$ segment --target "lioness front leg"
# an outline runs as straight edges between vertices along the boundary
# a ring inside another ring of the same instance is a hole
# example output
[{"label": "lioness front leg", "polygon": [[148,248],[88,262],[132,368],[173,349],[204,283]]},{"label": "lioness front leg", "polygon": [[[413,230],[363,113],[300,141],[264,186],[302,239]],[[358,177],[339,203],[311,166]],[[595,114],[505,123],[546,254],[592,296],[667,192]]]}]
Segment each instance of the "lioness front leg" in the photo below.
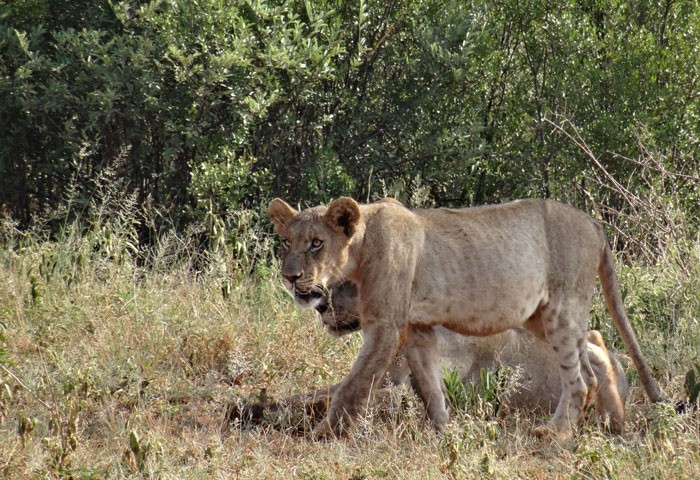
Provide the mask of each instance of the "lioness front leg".
[{"label": "lioness front leg", "polygon": [[350,372],[344,381],[339,385],[332,398],[329,410],[325,418],[314,430],[314,435],[321,438],[338,435],[354,421],[360,405],[366,404],[372,390],[381,387],[380,383],[386,371],[400,347],[400,330],[392,324],[377,322],[371,322],[363,328],[363,347]]},{"label": "lioness front leg", "polygon": [[446,425],[449,419],[445,398],[441,386],[442,379],[440,369],[440,359],[437,336],[434,327],[409,327],[409,336],[403,351],[414,379],[416,390],[426,408],[427,415],[433,426],[438,431],[442,431]]}]

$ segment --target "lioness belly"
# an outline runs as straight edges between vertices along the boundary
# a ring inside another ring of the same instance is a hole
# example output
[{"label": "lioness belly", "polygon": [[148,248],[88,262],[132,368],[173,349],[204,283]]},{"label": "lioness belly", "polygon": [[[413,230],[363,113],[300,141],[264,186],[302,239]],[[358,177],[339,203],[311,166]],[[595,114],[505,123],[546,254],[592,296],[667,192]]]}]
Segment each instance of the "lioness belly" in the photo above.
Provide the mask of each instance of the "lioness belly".
[{"label": "lioness belly", "polygon": [[541,294],[513,298],[509,297],[488,302],[480,302],[442,298],[412,303],[409,313],[409,321],[410,325],[431,326],[439,325],[460,334],[474,336],[487,336],[523,325],[533,314],[544,300]]}]

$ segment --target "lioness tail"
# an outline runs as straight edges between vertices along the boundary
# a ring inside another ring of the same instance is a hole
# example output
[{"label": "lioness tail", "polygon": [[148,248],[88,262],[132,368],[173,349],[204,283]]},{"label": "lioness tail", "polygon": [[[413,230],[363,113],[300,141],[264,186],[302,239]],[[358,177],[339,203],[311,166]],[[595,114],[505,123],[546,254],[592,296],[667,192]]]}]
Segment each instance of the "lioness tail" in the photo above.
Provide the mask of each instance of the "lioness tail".
[{"label": "lioness tail", "polygon": [[653,402],[668,402],[667,398],[662,395],[649,367],[645,361],[629,320],[625,312],[615,272],[612,253],[608,242],[604,238],[604,246],[599,265],[598,272],[607,307],[617,330],[622,339],[639,375],[649,399]]}]

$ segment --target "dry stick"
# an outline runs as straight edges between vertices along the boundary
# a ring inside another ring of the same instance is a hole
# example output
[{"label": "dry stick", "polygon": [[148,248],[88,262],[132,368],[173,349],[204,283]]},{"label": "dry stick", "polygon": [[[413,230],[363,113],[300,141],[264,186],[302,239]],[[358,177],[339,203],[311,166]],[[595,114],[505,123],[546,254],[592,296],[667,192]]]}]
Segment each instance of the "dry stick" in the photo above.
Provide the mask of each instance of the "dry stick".
[{"label": "dry stick", "polygon": [[24,383],[20,378],[7,368],[1,364],[0,367],[3,370],[11,377],[22,387],[28,392],[40,403],[50,411],[53,411],[53,408],[47,403],[43,400],[32,390],[26,385]]},{"label": "dry stick", "polygon": [[[556,124],[548,119],[544,119],[558,131],[562,133],[585,153],[593,162],[609,181],[612,185],[609,189],[620,193],[633,211],[637,210],[636,206],[644,203],[639,197],[635,195],[627,188],[615,179],[615,177],[606,170],[595,155],[590,149],[581,136],[578,130],[568,120],[564,121],[575,131],[575,137],[567,131],[561,126]],[[624,237],[628,237],[618,226],[611,225],[614,229],[623,234]],[[605,185],[603,181],[597,180],[601,185]],[[608,211],[614,211],[609,206]]]},{"label": "dry stick", "polygon": [[567,131],[560,125],[556,124],[549,119],[545,119],[545,121],[554,127],[558,131],[562,133],[585,153],[614,186],[618,192],[622,194],[630,205],[634,205],[634,202],[643,203],[641,199],[628,190],[627,188],[617,181],[613,175],[608,172],[598,159],[598,158],[590,149],[581,136],[578,130],[570,121],[566,120],[564,121],[572,128],[575,133],[575,137]]},{"label": "dry stick", "polygon": [[[570,121],[565,119],[563,124],[570,126],[574,133],[573,135],[564,129],[562,125],[557,124],[548,119],[544,120],[554,128],[563,134],[586,154],[612,185],[610,188],[622,195],[631,209],[637,213],[646,212],[655,227],[670,236],[675,243],[679,242],[676,223],[672,218],[662,201],[658,206],[649,199],[645,200],[634,194],[617,180],[608,172],[588,146],[578,130]],[[669,172],[656,161],[653,167],[646,163],[618,155],[618,157],[627,160],[646,169],[658,172],[664,175],[687,179],[700,180],[697,176],[692,176]],[[691,273],[687,266],[677,259],[675,262],[687,276]],[[658,236],[649,228],[641,227],[658,240]],[[640,143],[640,149],[654,162],[653,158]],[[659,212],[663,218],[664,224],[657,218]],[[664,252],[659,252],[664,256]]]},{"label": "dry stick", "polygon": [[644,162],[613,153],[617,157],[645,168],[671,177],[685,179],[700,182],[700,176],[694,175],[684,174],[676,172],[671,172],[666,169],[660,161],[654,159],[653,155],[649,153],[649,149],[642,144],[641,140],[637,137],[637,145],[639,149],[644,156],[654,163],[654,166],[650,166]]},{"label": "dry stick", "polygon": [[[658,243],[668,247],[669,241],[660,238],[657,232],[660,231],[669,236],[673,243],[677,244],[681,243],[678,235],[679,230],[665,203],[661,201],[654,203],[650,197],[645,201],[641,201],[641,205],[645,208],[650,221],[653,224],[654,230],[650,228],[643,228],[647,233],[655,239]],[[661,180],[665,180],[664,176],[696,180],[700,181],[700,178],[692,176],[670,172],[657,160],[649,153],[647,148],[638,141],[638,147],[644,156],[649,161],[645,162],[618,155],[617,157],[630,162],[641,167],[645,170],[656,172],[661,174]],[[675,262],[686,275],[690,275],[690,270],[681,262],[677,260]],[[646,177],[642,179],[654,195],[655,190],[653,184]],[[665,250],[657,247],[661,255],[666,258]],[[635,210],[634,206],[630,205]]]},{"label": "dry stick", "polygon": [[[700,177],[695,175],[686,175],[668,171],[660,161],[650,154],[647,148],[638,139],[637,143],[644,156],[652,166],[639,161],[622,157],[624,160],[628,160],[649,170],[660,173],[662,181],[669,177],[672,179],[676,178],[680,178],[700,183]],[[662,229],[665,234],[669,236],[675,244],[679,244],[681,240],[679,236],[680,229],[670,213],[666,203],[662,202],[658,202],[658,207],[664,220],[668,226],[664,227],[654,218],[654,225]],[[676,260],[676,262],[685,274],[690,276],[691,272],[682,262]],[[646,180],[647,184],[652,191],[654,191],[653,185],[650,180]]]},{"label": "dry stick", "polygon": [[8,468],[11,462],[15,452],[20,442],[18,441],[16,442],[15,442],[13,447],[9,454],[5,463],[0,467],[0,471],[3,471]]}]

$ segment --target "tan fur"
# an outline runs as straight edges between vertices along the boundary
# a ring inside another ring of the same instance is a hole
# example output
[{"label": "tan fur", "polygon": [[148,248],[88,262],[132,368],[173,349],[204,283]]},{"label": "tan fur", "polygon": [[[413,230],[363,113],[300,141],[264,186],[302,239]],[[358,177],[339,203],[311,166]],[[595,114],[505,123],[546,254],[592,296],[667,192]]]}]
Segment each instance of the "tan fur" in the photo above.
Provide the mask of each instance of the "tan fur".
[{"label": "tan fur", "polygon": [[643,358],[621,303],[610,250],[600,226],[582,212],[550,200],[525,200],[499,205],[473,208],[410,210],[391,202],[361,205],[349,198],[339,198],[326,207],[316,207],[298,212],[279,198],[272,201],[269,214],[282,241],[282,273],[286,286],[294,291],[300,306],[316,307],[329,285],[348,278],[359,286],[359,306],[364,342],[361,352],[347,377],[335,391],[325,420],[315,429],[318,436],[337,434],[354,419],[359,409],[404,344],[407,360],[428,415],[437,429],[442,429],[448,420],[440,378],[437,325],[462,334],[485,336],[522,326],[551,345],[557,362],[563,390],[552,420],[553,429],[561,438],[569,437],[582,415],[583,407],[594,397],[598,384],[587,354],[588,311],[598,275],[611,316],[633,360],[649,397],[655,402],[663,399]]},{"label": "tan fur", "polygon": [[[508,407],[552,413],[562,391],[556,359],[552,351],[525,329],[511,329],[501,333],[485,337],[472,337],[460,335],[438,326],[438,347],[441,367],[457,370],[463,382],[478,384],[481,380],[482,369],[494,371],[504,367],[514,372],[516,383],[505,393],[504,402]],[[619,433],[623,430],[624,406],[629,391],[626,376],[616,356],[608,352],[599,331],[588,331],[587,354],[598,383],[595,402],[599,418],[612,432]],[[331,286],[327,299],[323,299],[317,309],[329,334],[340,336],[360,329],[357,305],[357,289],[350,281]],[[405,382],[410,374],[403,349],[387,370],[383,384],[396,384]],[[316,400],[320,397],[317,393],[309,398]]]}]

